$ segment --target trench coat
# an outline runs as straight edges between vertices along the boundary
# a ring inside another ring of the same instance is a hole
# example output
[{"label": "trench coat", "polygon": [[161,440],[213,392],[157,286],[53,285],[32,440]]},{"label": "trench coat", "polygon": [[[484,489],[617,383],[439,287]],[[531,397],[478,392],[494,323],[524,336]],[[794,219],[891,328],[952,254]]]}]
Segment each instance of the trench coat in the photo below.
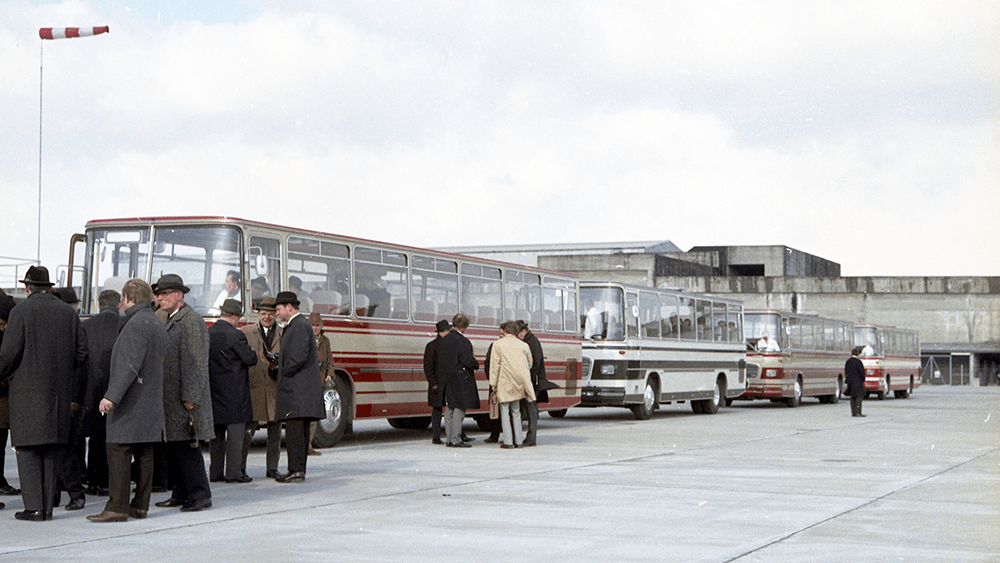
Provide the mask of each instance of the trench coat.
[{"label": "trench coat", "polygon": [[508,334],[491,345],[490,355],[489,376],[490,386],[496,389],[498,402],[506,403],[526,398],[535,401],[535,394],[531,380],[530,369],[532,357],[529,347],[515,336]]},{"label": "trench coat", "polygon": [[[165,359],[163,400],[167,441],[189,441],[193,439],[208,441],[215,437],[208,365],[209,339],[205,321],[186,303],[166,321],[167,347]],[[191,436],[188,427],[189,410],[184,407],[184,401],[196,404],[190,412],[195,422],[195,436]]]},{"label": "trench coat", "polygon": [[862,361],[856,357],[852,356],[845,364],[845,381],[849,396],[853,398],[864,398],[866,393],[864,388],[865,372],[864,366]]},{"label": "trench coat", "polygon": [[275,323],[273,340],[269,349],[260,331],[260,323],[243,326],[240,330],[246,335],[249,346],[254,350],[258,358],[257,364],[249,367],[249,375],[252,412],[252,420],[258,422],[269,422],[275,420],[275,406],[277,390],[277,380],[269,375],[270,364],[265,355],[265,351],[273,353],[279,353],[282,328]]},{"label": "trench coat", "polygon": [[479,369],[479,362],[474,356],[472,344],[464,335],[457,330],[453,330],[442,339],[438,349],[437,362],[437,369],[438,379],[444,387],[443,393],[446,405],[452,408],[467,410],[480,408],[480,400],[474,372]]},{"label": "trench coat", "polygon": [[429,406],[436,409],[442,408],[444,402],[442,390],[443,390],[437,375],[437,355],[442,338],[438,336],[426,344],[423,359],[423,367],[425,376],[428,382],[428,388],[427,401]]},{"label": "trench coat", "polygon": [[543,351],[540,342],[533,332],[529,330],[525,336],[524,341],[529,347],[532,357],[532,365],[530,370],[532,383],[534,388],[537,402],[542,403],[549,403],[548,391],[552,389],[558,389],[558,385],[547,380],[546,376]]},{"label": "trench coat", "polygon": [[162,442],[165,434],[165,421],[163,409],[163,376],[167,343],[167,329],[153,311],[151,301],[134,305],[125,312],[125,323],[120,334],[114,344],[110,360],[110,372],[104,397],[115,404],[107,414],[107,443],[132,444]]},{"label": "trench coat", "polygon": [[35,292],[11,310],[0,351],[0,379],[9,378],[9,406],[11,443],[13,447],[67,444],[71,429],[71,403],[79,394],[75,372],[87,359],[86,341],[75,310],[50,293]]},{"label": "trench coat", "polygon": [[115,307],[104,307],[98,314],[82,322],[81,326],[86,337],[88,348],[88,360],[85,367],[86,379],[82,405],[83,409],[83,435],[90,435],[96,426],[105,423],[98,410],[99,404],[107,389],[109,381],[112,351],[119,333],[119,328],[122,318]]},{"label": "trench coat", "polygon": [[319,365],[316,342],[313,334],[312,327],[305,316],[298,314],[289,321],[282,333],[276,403],[276,420],[280,421],[294,419],[318,420],[326,417],[323,399],[323,386],[319,372]]},{"label": "trench coat", "polygon": [[249,345],[245,334],[225,320],[219,320],[208,329],[210,341],[209,360],[209,369],[214,421],[215,425],[224,425],[249,422],[253,420],[248,371],[248,367],[258,363],[257,354]]}]

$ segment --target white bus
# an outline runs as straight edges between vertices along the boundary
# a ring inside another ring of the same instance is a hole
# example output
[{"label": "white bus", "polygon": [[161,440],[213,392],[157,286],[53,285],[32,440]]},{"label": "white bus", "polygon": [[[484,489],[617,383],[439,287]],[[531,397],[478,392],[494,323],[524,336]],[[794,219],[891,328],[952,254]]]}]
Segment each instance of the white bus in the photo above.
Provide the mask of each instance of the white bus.
[{"label": "white bus", "polygon": [[581,319],[584,330],[583,352],[584,378],[580,406],[623,406],[631,409],[637,419],[648,419],[661,404],[690,401],[693,411],[700,414],[715,414],[720,408],[742,394],[747,383],[742,306],[738,301],[672,290],[633,286],[614,282],[580,282]]}]

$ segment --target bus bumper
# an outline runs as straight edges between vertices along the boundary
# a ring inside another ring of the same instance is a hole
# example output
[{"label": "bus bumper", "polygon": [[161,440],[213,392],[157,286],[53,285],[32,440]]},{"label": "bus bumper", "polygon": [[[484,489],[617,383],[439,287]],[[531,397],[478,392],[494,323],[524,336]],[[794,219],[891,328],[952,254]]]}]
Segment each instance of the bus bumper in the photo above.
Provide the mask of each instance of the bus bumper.
[{"label": "bus bumper", "polygon": [[581,406],[625,406],[625,390],[622,388],[616,388],[589,386],[584,386],[581,390]]}]

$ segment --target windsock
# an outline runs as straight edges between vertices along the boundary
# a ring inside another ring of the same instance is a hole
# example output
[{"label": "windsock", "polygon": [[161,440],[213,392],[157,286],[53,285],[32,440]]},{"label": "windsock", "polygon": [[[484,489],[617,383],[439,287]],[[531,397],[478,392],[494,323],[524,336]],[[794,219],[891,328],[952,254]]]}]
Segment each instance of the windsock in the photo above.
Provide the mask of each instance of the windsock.
[{"label": "windsock", "polygon": [[62,28],[41,28],[39,32],[40,39],[47,40],[92,36],[110,32],[108,26],[102,26],[100,27],[94,27],[76,28],[72,27]]}]

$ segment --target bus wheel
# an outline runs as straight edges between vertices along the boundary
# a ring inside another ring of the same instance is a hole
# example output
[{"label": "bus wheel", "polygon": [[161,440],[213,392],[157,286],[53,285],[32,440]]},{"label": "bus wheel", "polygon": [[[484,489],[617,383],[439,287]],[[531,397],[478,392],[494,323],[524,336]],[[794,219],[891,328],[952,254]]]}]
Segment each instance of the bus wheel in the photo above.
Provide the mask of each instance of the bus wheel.
[{"label": "bus wheel", "polygon": [[724,401],[725,393],[725,384],[722,378],[719,377],[716,382],[713,394],[713,399],[702,401],[702,414],[716,414]]},{"label": "bus wheel", "polygon": [[828,400],[828,404],[837,404],[839,401],[843,391],[843,381],[842,377],[838,376],[836,389],[834,394],[830,396]]},{"label": "bus wheel", "polygon": [[797,407],[801,404],[802,394],[802,383],[801,378],[796,378],[793,389],[793,397],[786,399],[786,404],[789,408],[793,408]]},{"label": "bus wheel", "polygon": [[431,422],[431,417],[427,416],[420,416],[416,417],[405,417],[389,418],[388,421],[389,425],[393,428],[399,429],[422,430],[428,428]]},{"label": "bus wheel", "polygon": [[554,418],[562,418],[566,416],[568,409],[556,409],[552,410],[547,411],[549,415]]},{"label": "bus wheel", "polygon": [[705,401],[701,400],[691,400],[690,403],[692,410],[694,414],[704,414],[704,405]]},{"label": "bus wheel", "polygon": [[652,415],[656,408],[657,398],[658,393],[654,380],[647,380],[642,403],[637,405],[633,405],[630,407],[636,419],[641,420],[648,420]]},{"label": "bus wheel", "polygon": [[318,422],[314,438],[316,445],[320,447],[332,447],[341,439],[349,423],[348,409],[350,402],[348,387],[341,377],[336,377],[331,381],[325,384],[323,399],[326,417]]},{"label": "bus wheel", "polygon": [[887,375],[883,381],[883,387],[878,391],[877,396],[878,400],[884,400],[888,396],[890,387],[890,379]]}]

